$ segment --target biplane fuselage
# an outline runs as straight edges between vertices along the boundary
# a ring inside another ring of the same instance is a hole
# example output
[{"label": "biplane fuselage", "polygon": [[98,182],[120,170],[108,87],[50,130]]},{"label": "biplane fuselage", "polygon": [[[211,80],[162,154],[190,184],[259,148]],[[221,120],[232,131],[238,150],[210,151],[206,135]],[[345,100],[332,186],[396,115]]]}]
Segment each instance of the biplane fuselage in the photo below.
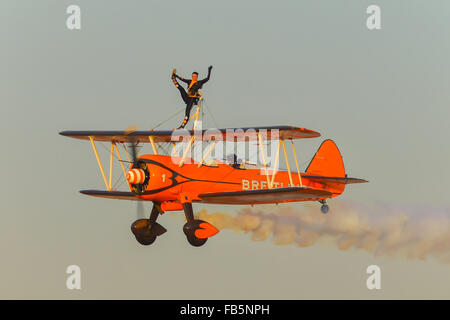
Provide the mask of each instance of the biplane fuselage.
[{"label": "biplane fuselage", "polygon": [[[144,155],[138,158],[146,163],[150,176],[146,191],[138,197],[149,201],[168,202],[192,202],[234,204],[278,203],[297,201],[317,201],[338,196],[344,191],[345,184],[326,182],[310,179],[306,173],[300,173],[301,179],[298,178],[297,172],[291,172],[292,184],[288,172],[283,170],[276,172],[272,183],[272,175],[264,175],[261,168],[236,168],[226,163],[219,163],[215,166],[202,165],[198,168],[198,162],[188,158],[181,168],[178,164],[182,158],[164,155]],[[236,201],[215,201],[199,196],[204,194],[213,193],[249,190],[268,190],[271,183],[272,188],[301,187],[327,191],[330,195],[305,199],[301,198],[286,200],[282,198],[259,201],[246,200]],[[178,208],[174,203],[167,208]],[[183,210],[181,205],[178,210]]]}]

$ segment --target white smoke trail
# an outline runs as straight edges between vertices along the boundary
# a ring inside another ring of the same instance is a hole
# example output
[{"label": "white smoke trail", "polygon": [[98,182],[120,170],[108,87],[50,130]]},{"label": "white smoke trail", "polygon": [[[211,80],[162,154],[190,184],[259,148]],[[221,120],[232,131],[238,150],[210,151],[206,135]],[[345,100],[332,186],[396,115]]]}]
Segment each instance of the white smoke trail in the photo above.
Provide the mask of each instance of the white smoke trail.
[{"label": "white smoke trail", "polygon": [[238,211],[237,215],[221,212],[208,213],[205,208],[197,213],[198,218],[209,222],[219,229],[228,229],[251,234],[251,239],[255,241],[263,241],[272,236],[273,243],[277,245],[287,245],[294,244],[300,247],[308,247],[321,242],[330,242],[336,245],[340,250],[361,249],[379,256],[404,256],[410,259],[425,259],[429,257],[433,257],[442,263],[450,263],[450,210],[439,210],[424,207],[411,209],[387,205],[370,208],[335,200],[328,215],[321,214],[318,206],[313,204],[286,206],[257,206],[253,208],[247,207]]}]

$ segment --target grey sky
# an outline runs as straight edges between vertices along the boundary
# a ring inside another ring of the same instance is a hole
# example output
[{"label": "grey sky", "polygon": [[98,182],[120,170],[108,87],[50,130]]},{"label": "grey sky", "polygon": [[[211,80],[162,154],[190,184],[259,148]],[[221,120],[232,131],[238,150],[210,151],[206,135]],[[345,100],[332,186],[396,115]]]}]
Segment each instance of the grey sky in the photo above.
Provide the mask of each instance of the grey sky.
[{"label": "grey sky", "polygon": [[[0,298],[395,298],[449,298],[450,268],[431,259],[424,261],[379,257],[357,250],[339,251],[336,247],[318,244],[307,248],[274,245],[269,241],[252,243],[247,235],[223,231],[200,249],[189,247],[182,232],[182,219],[164,216],[159,220],[169,231],[151,247],[142,247],[136,243],[128,228],[135,217],[135,203],[94,199],[79,195],[79,189],[104,187],[88,143],[63,138],[56,133],[65,129],[123,129],[134,123],[141,129],[150,128],[184,107],[177,91],[170,81],[171,69],[176,67],[180,75],[189,75],[194,69],[204,76],[210,63],[214,66],[210,82],[204,88],[208,106],[221,127],[286,124],[309,128],[321,132],[322,138],[297,142],[304,167],[324,138],[334,138],[342,153],[349,175],[370,180],[370,184],[350,186],[337,202],[346,200],[369,205],[384,203],[415,207],[435,207],[448,213],[450,205],[447,194],[450,177],[449,122],[450,38],[449,1],[196,1],[23,1],[8,0],[0,2],[0,89],[0,131],[4,138],[1,161],[3,169],[0,234]],[[65,288],[65,268],[70,264],[79,264],[82,270],[82,291],[73,293]],[[372,263],[382,267],[383,289],[375,293],[365,288],[365,269]],[[82,9],[82,30],[70,32],[66,27],[66,6],[77,3]],[[370,32],[365,25],[368,4],[379,4],[382,11],[382,30]],[[209,210],[235,212],[238,208],[229,206],[201,206]],[[179,116],[164,127],[173,129],[182,120]],[[210,116],[204,124],[215,126]]]}]

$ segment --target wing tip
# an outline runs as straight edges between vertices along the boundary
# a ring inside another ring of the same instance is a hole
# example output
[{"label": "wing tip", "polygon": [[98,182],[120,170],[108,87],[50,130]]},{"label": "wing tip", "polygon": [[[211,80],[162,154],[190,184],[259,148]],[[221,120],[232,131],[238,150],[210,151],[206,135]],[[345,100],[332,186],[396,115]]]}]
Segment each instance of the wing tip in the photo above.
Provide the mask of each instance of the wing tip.
[{"label": "wing tip", "polygon": [[352,181],[352,182],[349,183],[369,183],[369,181],[365,179],[355,178],[348,178],[353,180]]}]

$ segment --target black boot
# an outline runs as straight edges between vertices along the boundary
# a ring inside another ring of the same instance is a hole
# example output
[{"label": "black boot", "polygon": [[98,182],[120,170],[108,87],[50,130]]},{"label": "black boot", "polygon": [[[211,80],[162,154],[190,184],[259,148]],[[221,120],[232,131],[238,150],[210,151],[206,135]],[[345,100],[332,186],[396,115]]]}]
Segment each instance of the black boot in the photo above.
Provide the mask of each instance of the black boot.
[{"label": "black boot", "polygon": [[176,79],[176,69],[174,69],[172,74],[171,78],[175,86],[178,87],[179,84]]}]

